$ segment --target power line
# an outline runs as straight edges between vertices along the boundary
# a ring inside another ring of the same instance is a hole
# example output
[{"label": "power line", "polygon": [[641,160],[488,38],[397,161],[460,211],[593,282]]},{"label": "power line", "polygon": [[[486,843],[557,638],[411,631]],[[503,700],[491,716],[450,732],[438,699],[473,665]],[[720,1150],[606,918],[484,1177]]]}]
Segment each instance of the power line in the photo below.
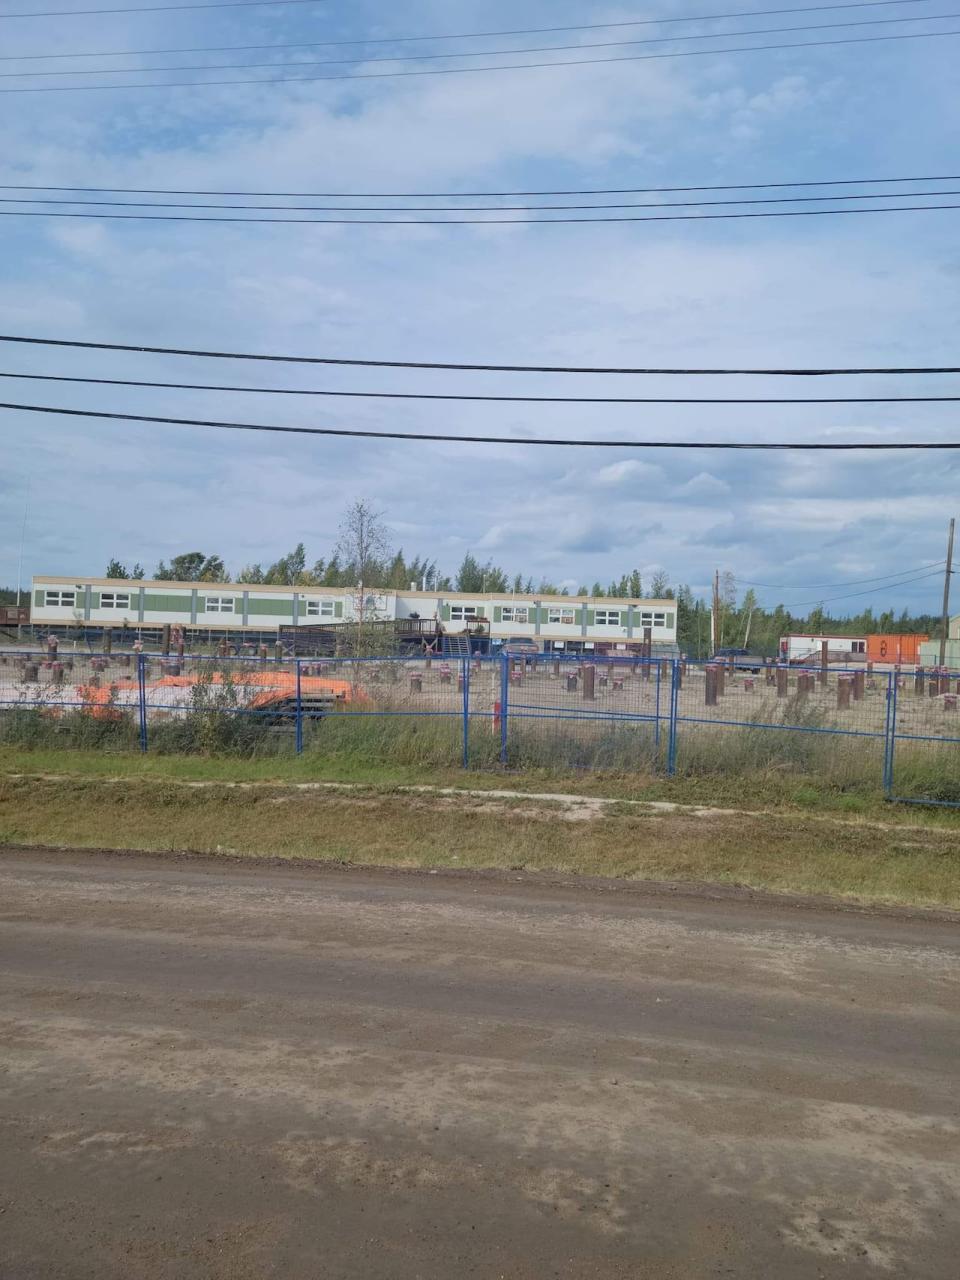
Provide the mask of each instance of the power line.
[{"label": "power line", "polygon": [[166,72],[211,71],[292,67],[296,69],[330,66],[362,65],[495,56],[513,56],[533,53],[632,47],[672,43],[736,38],[760,34],[785,33],[856,28],[865,26],[953,20],[960,17],[960,13],[930,14],[781,27],[754,28],[735,32],[663,37],[634,40],[526,47],[518,49],[490,49],[441,53],[415,54],[304,61],[285,64],[275,61],[228,64],[192,64],[169,66],[121,68],[93,68],[58,70],[0,72],[0,78],[82,76],[109,75],[136,75]]},{"label": "power line", "polygon": [[674,449],[691,450],[820,452],[960,450],[960,442],[921,441],[880,443],[783,441],[773,442],[729,441],[615,440],[605,439],[529,437],[365,430],[348,428],[297,427],[271,424],[148,415],[15,403],[0,402],[0,409],[51,415],[171,425],[195,426],[230,430],[316,436],[432,442],[631,449]]},{"label": "power line", "polygon": [[[930,573],[925,573],[881,586],[875,586],[860,592],[848,593],[832,597],[820,598],[799,602],[794,602],[789,606],[790,610],[817,607],[824,604],[861,597],[865,595],[875,594],[881,591],[891,590],[920,581],[935,577],[939,578],[941,573],[939,568]],[[769,603],[761,607],[768,610],[777,607]]]},{"label": "power line", "polygon": [[[742,11],[729,13],[651,18],[614,22],[475,32],[405,36],[371,37],[355,40],[301,42],[267,45],[208,46],[151,50],[99,51],[77,53],[0,55],[0,60],[38,60],[86,57],[143,56],[188,53],[243,51],[273,48],[354,47],[375,44],[389,44],[563,33],[577,31],[632,28],[642,26],[725,20],[795,14],[930,3],[932,0],[855,0],[851,3]],[[213,4],[198,7],[218,7]]]},{"label": "power line", "polygon": [[703,367],[663,367],[523,365],[424,361],[402,361],[381,359],[304,356],[223,351],[113,343],[71,339],[56,339],[32,336],[0,334],[0,341],[28,345],[221,359],[262,361],[280,363],[479,372],[541,373],[618,375],[676,375],[815,376],[960,374],[960,366],[820,367],[769,367],[765,368]]},{"label": "power line", "polygon": [[0,19],[21,18],[25,19],[58,16],[68,17],[111,14],[167,11],[178,10],[195,10],[249,7],[258,7],[314,3],[318,0],[216,0],[216,2],[203,4],[191,3],[166,4],[132,8],[123,7],[116,8],[77,9],[61,11],[46,11],[2,13]]},{"label": "power line", "polygon": [[606,58],[576,59],[452,68],[436,68],[340,75],[294,76],[248,79],[231,79],[129,84],[16,87],[0,89],[0,94],[24,94],[120,91],[182,87],[196,88],[243,85],[269,85],[289,83],[305,83],[453,75],[533,69],[539,69],[711,56],[774,50],[796,49],[906,40],[938,38],[960,35],[960,30],[854,37],[804,42],[794,42],[637,55],[622,55]]},{"label": "power line", "polygon": [[0,184],[0,190],[79,192],[83,194],[111,193],[116,194],[174,195],[264,198],[394,199],[401,198],[514,198],[633,194],[657,194],[846,186],[896,184],[960,181],[960,174],[952,175],[930,175],[922,177],[860,178],[809,181],[703,185],[693,186],[553,190],[549,191],[375,192],[304,192],[197,190],[108,187],[89,187],[18,184]]},{"label": "power line", "polygon": [[388,213],[411,212],[476,212],[491,213],[514,212],[560,212],[594,210],[694,208],[760,205],[802,204],[899,198],[928,199],[960,195],[960,190],[913,191],[903,195],[893,192],[831,194],[813,196],[743,198],[739,199],[547,205],[449,206],[420,206],[247,204],[216,204],[212,203],[73,199],[28,196],[0,197],[0,204],[28,204],[114,208],[138,208],[161,209],[309,212],[369,212]]},{"label": "power line", "polygon": [[923,573],[928,570],[939,570],[945,563],[945,559],[934,563],[902,570],[896,573],[881,575],[859,579],[821,584],[803,584],[797,585],[760,583],[738,578],[737,581],[743,585],[769,590],[795,590],[799,591],[825,589],[885,581],[889,579],[901,577],[906,574]]},{"label": "power line", "polygon": [[[537,227],[568,224],[602,224],[807,217],[953,210],[960,207],[955,204],[882,206],[866,208],[816,209],[700,214],[680,214],[633,216],[540,218],[536,219],[491,217],[487,218],[325,218],[241,217],[214,215],[199,217],[187,214],[91,213],[38,210],[0,210],[0,217],[32,217],[69,219],[224,223],[233,224],[284,224],[291,225],[402,226],[520,225],[528,227]],[[0,90],[0,93],[20,91]]]},{"label": "power line", "polygon": [[395,400],[479,402],[592,404],[723,405],[773,405],[909,403],[940,402],[960,402],[960,395],[946,396],[781,398],[663,397],[595,397],[405,392],[387,391],[310,389],[174,382],[10,372],[0,372],[0,379],[146,388],[345,398],[361,398]]}]

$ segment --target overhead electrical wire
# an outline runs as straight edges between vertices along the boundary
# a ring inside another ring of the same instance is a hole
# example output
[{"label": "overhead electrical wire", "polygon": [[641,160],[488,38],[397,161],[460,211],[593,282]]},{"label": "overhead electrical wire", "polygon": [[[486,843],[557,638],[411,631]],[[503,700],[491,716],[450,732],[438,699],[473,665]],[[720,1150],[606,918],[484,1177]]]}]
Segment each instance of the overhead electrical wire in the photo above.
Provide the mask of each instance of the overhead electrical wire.
[{"label": "overhead electrical wire", "polygon": [[[938,569],[931,573],[926,573],[883,585],[871,587],[861,592],[848,593],[831,597],[820,597],[810,600],[793,602],[789,605],[788,610],[809,608],[828,603],[861,597],[887,590],[891,590],[935,577],[940,578],[942,572]],[[769,610],[778,607],[770,602],[759,607]]]},{"label": "overhead electrical wire", "polygon": [[585,374],[609,375],[802,376],[905,375],[960,374],[960,366],[761,367],[682,367],[533,365],[396,360],[256,353],[117,343],[75,339],[61,339],[22,335],[0,334],[0,342],[28,345],[221,359],[258,361],[299,364],[483,372]]},{"label": "overhead electrical wire", "polygon": [[564,212],[591,209],[712,209],[716,207],[736,205],[810,205],[849,200],[933,200],[942,196],[960,196],[960,188],[953,191],[911,191],[906,197],[895,191],[858,192],[853,195],[805,196],[765,196],[726,200],[670,200],[594,205],[214,205],[180,201],[142,200],[68,200],[62,197],[38,196],[0,196],[0,205],[78,205],[100,209],[223,209],[253,212],[327,212],[381,214],[431,214],[498,214],[530,212]]},{"label": "overhead electrical wire", "polygon": [[[48,59],[82,57],[144,56],[162,54],[241,51],[269,48],[351,47],[375,44],[390,44],[564,33],[575,31],[630,28],[642,26],[715,21],[882,7],[901,7],[932,2],[932,0],[853,0],[847,3],[768,9],[757,9],[726,13],[670,16],[599,23],[488,31],[376,37],[348,40],[301,42],[271,45],[207,46],[153,50],[97,51],[75,53],[0,55],[0,60],[17,59]],[[0,17],[27,16],[43,16],[35,15],[0,15]],[[289,3],[293,0],[274,0],[278,3]],[[197,7],[218,7],[212,4]],[[310,0],[296,0],[305,3]]]},{"label": "overhead electrical wire", "polygon": [[538,191],[384,192],[314,192],[242,191],[104,187],[87,187],[5,183],[0,185],[0,190],[25,190],[63,192],[160,195],[171,196],[179,195],[260,198],[398,199],[403,198],[521,198],[632,194],[657,194],[728,191],[894,184],[910,184],[960,181],[960,174],[916,177],[864,178],[779,182],[598,189],[577,189]]},{"label": "overhead electrical wire", "polygon": [[[843,45],[952,37],[960,34],[960,29],[935,32],[898,33],[887,35],[863,36],[803,42],[772,43],[753,46],[741,46],[585,59],[571,59],[490,65],[471,67],[412,69],[400,71],[363,72],[339,75],[264,77],[251,79],[224,79],[197,81],[144,82],[135,84],[36,86],[0,89],[0,94],[74,93],[82,92],[123,91],[185,87],[196,88],[244,85],[271,85],[289,83],[302,83],[360,81],[379,79],[454,75],[594,65],[609,65],[629,62],[713,56],[764,51],[839,46]],[[727,38],[736,38],[736,32]]]},{"label": "overhead electrical wire", "polygon": [[212,391],[233,393],[400,400],[516,403],[704,405],[774,405],[912,403],[937,402],[960,402],[960,394],[947,396],[880,396],[799,398],[679,397],[606,397],[405,392],[390,391],[309,389],[177,382],[13,372],[0,372],[0,379],[161,389]]},{"label": "overhead electrical wire", "polygon": [[369,226],[420,226],[517,225],[536,227],[570,224],[601,224],[808,217],[953,210],[960,208],[958,204],[930,204],[855,208],[811,209],[701,214],[677,214],[603,217],[519,218],[295,218],[209,215],[200,217],[188,214],[92,213],[28,209],[0,210],[0,217],[8,217],[181,222],[228,224],[342,225]]},{"label": "overhead electrical wire", "polygon": [[737,38],[762,34],[773,34],[855,28],[870,26],[954,20],[960,18],[960,12],[854,20],[845,22],[781,27],[753,28],[734,32],[662,37],[631,40],[528,47],[516,49],[491,49],[437,53],[344,58],[283,63],[275,61],[222,64],[189,64],[183,65],[123,68],[86,68],[80,69],[0,72],[1,78],[84,76],[107,75],[135,75],[174,72],[275,68],[301,69],[317,67],[416,62],[463,58],[515,56],[535,53],[634,47],[685,42]]},{"label": "overhead electrical wire", "polygon": [[113,8],[74,9],[59,11],[25,11],[9,13],[0,13],[0,19],[26,19],[52,17],[68,17],[127,13],[132,14],[179,10],[197,10],[246,7],[265,7],[281,5],[297,5],[320,2],[318,0],[215,0],[215,3],[185,3]]},{"label": "overhead electrical wire", "polygon": [[229,430],[313,436],[395,440],[405,442],[435,442],[556,447],[679,450],[819,452],[888,451],[960,451],[960,441],[826,442],[792,441],[700,441],[652,439],[608,439],[533,437],[371,430],[335,427],[302,427],[273,424],[150,415],[18,403],[0,402],[0,409],[39,414],[182,426],[192,426]]},{"label": "overhead electrical wire", "polygon": [[822,584],[802,584],[796,585],[760,583],[737,577],[738,583],[747,586],[756,587],[766,590],[783,590],[812,591],[820,589],[827,590],[848,586],[887,581],[892,578],[898,578],[908,574],[922,574],[929,570],[940,571],[947,561],[942,560],[928,564],[904,569],[898,572],[859,579],[847,580]]}]

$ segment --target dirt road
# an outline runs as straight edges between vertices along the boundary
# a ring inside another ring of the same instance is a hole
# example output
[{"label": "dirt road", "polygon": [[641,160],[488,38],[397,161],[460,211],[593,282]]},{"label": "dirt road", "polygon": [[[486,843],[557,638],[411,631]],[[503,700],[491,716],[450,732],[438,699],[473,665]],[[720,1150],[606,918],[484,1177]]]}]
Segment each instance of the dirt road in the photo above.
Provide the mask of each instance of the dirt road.
[{"label": "dirt road", "polygon": [[5,850],[0,855],[0,1267],[2,1280],[264,1280],[456,1280],[460,1277],[664,1280],[887,1277],[953,1280],[960,1250],[960,928],[949,923],[677,897],[630,888],[548,884],[525,879],[345,871]]}]

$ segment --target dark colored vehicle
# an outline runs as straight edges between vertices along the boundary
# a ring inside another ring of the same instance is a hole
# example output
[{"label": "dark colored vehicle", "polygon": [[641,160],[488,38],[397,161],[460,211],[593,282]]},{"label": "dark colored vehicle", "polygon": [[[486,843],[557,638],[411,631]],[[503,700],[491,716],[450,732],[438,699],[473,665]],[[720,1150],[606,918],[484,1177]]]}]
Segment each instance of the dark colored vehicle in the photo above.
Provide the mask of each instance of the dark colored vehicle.
[{"label": "dark colored vehicle", "polygon": [[539,654],[540,650],[535,640],[529,637],[511,637],[504,641],[501,647],[502,652],[511,656],[531,656]]},{"label": "dark colored vehicle", "polygon": [[718,648],[713,656],[713,661],[732,665],[739,670],[747,670],[755,674],[762,670],[763,660],[756,655],[752,654],[746,648],[728,646]]}]

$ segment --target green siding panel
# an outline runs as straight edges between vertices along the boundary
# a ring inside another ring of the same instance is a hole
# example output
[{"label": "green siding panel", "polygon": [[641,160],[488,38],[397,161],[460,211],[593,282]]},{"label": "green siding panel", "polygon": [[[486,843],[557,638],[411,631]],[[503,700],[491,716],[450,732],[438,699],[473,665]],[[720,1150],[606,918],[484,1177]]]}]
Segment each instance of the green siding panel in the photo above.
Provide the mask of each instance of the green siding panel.
[{"label": "green siding panel", "polygon": [[595,624],[595,611],[587,609],[586,622],[587,627],[593,627]]},{"label": "green siding panel", "polygon": [[334,604],[334,617],[342,619],[344,608],[343,601],[336,601]]},{"label": "green siding panel", "polygon": [[668,628],[673,628],[674,624],[675,617],[674,613],[666,613],[666,624]]},{"label": "green siding panel", "polygon": [[292,597],[286,598],[281,597],[269,598],[258,598],[250,597],[248,604],[248,611],[250,615],[254,615],[292,618],[293,602]]},{"label": "green siding panel", "polygon": [[100,606],[101,593],[98,591],[91,591],[90,596],[90,605],[91,609],[98,609]]},{"label": "green siding panel", "polygon": [[485,611],[486,607],[482,605],[476,606],[476,616],[482,618],[486,617],[486,613]]},{"label": "green siding panel", "polygon": [[189,618],[191,601],[189,596],[183,595],[165,594],[146,592],[144,600],[144,611],[178,613]]},{"label": "green siding panel", "polygon": [[450,621],[450,604],[444,604],[441,608],[441,621]]},{"label": "green siding panel", "polygon": [[39,608],[44,607],[45,599],[45,592],[41,589],[36,589],[34,593],[34,607]]},{"label": "green siding panel", "polygon": [[500,623],[502,620],[502,606],[494,606],[493,619],[494,623]]}]

